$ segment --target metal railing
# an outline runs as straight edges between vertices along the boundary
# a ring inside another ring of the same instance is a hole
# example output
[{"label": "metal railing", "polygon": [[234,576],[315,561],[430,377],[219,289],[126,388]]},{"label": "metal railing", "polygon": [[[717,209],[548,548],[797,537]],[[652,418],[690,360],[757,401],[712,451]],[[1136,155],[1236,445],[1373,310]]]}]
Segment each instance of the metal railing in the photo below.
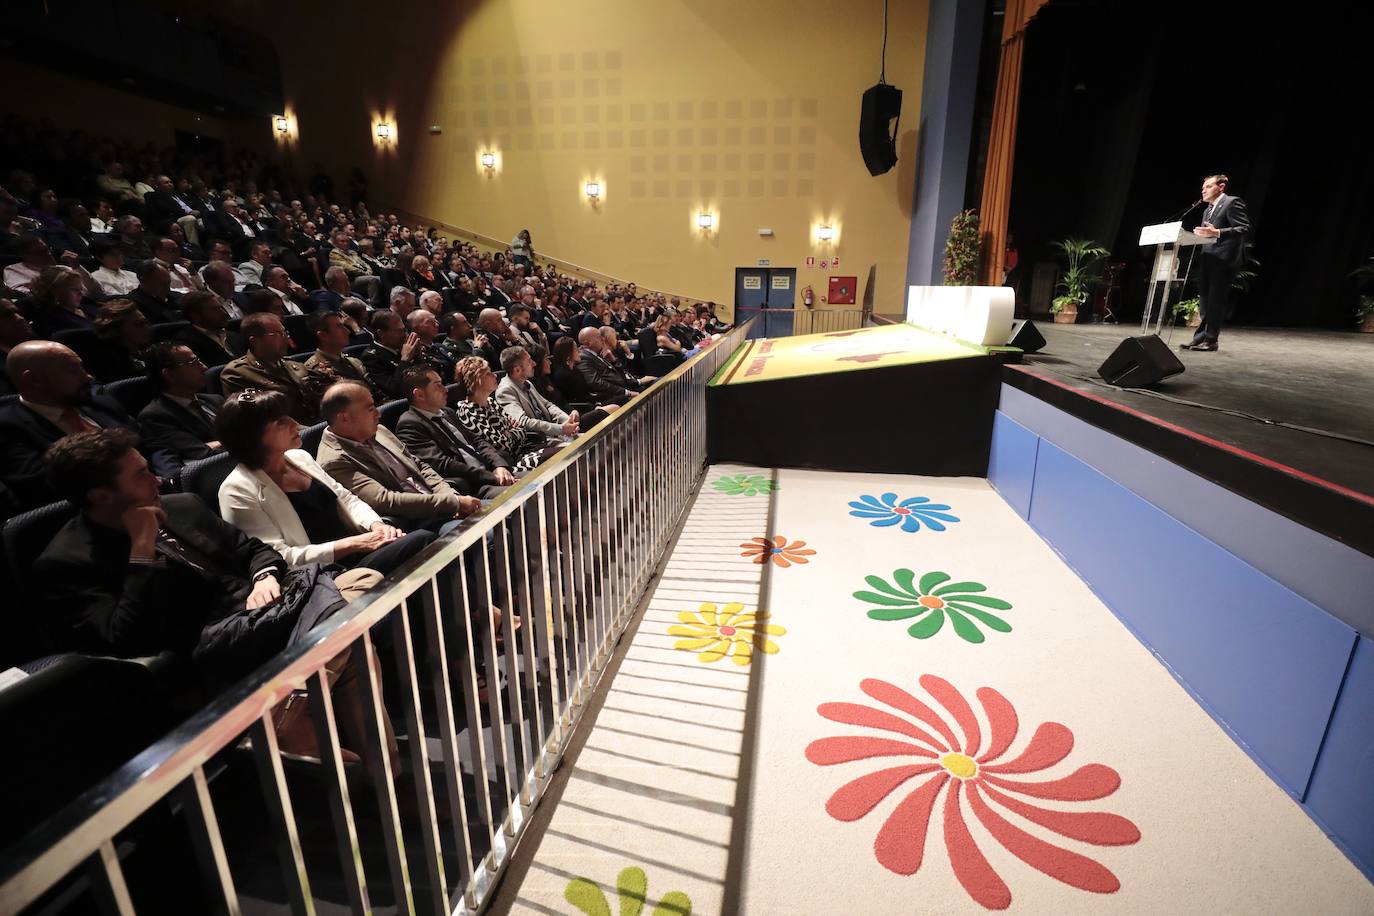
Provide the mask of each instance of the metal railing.
[{"label": "metal railing", "polygon": [[[262,804],[261,840],[273,844],[287,904],[296,915],[314,912],[311,872],[355,913],[370,911],[370,888],[402,913],[480,912],[559,762],[617,640],[633,616],[690,501],[706,463],[705,385],[749,332],[742,325],[665,377],[488,505],[472,522],[437,541],[404,570],[327,620],[6,851],[0,859],[0,914],[18,913],[50,892],[90,893],[106,913],[136,913],[144,886],[127,880],[122,858],[158,854],[133,848],[122,831],[156,807],[177,813],[200,869],[193,882],[225,913],[241,912],[234,865],[241,852],[221,834],[220,818],[239,814],[215,800],[212,763],[256,772],[255,790],[234,796],[235,807]],[[301,793],[296,772],[284,769],[272,721],[273,708],[304,684],[323,762],[306,781],[319,791]],[[350,652],[362,701],[363,767],[344,767],[328,662]],[[387,735],[388,715],[395,722],[408,777],[398,783]],[[391,696],[384,697],[380,657],[390,656]],[[360,839],[382,846],[383,855],[366,857]],[[302,845],[329,852],[313,855],[308,870]],[[498,625],[488,606],[504,608]]]},{"label": "metal railing", "polygon": [[864,327],[867,313],[860,309],[754,309],[740,308],[736,319],[742,324],[756,315],[760,320],[756,321],[750,336],[758,338],[772,338],[853,330]]}]

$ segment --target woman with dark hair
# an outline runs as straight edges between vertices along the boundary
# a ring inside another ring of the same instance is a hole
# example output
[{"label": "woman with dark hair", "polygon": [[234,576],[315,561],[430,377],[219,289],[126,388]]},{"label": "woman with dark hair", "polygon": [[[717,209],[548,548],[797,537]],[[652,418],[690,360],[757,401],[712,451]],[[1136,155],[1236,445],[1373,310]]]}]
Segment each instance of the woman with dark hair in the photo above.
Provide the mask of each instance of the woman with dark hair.
[{"label": "woman with dark hair", "polygon": [[61,229],[63,224],[58,213],[59,205],[58,196],[53,188],[45,186],[40,188],[34,198],[34,204],[24,214],[39,223],[43,230],[50,231]]},{"label": "woman with dark hair", "polygon": [[373,509],[340,485],[302,449],[298,423],[289,415],[289,402],[280,392],[249,389],[227,398],[215,419],[219,441],[238,463],[219,488],[219,508],[224,520],[273,547],[293,566],[336,564],[354,570],[368,569],[386,575],[431,543],[435,534],[424,529],[407,534],[386,523]]},{"label": "woman with dark hair", "polygon": [[[539,394],[566,412],[571,412],[571,407],[551,378],[552,358],[544,347],[536,344],[527,348],[534,365],[534,373],[530,381]],[[580,414],[580,430],[585,431],[596,426],[614,411],[618,409],[618,405],[610,405],[608,409],[594,408]]]},{"label": "woman with dark hair", "polygon": [[498,451],[517,477],[537,466],[561,448],[563,444],[550,445],[548,439],[541,433],[518,426],[497,403],[493,395],[499,383],[484,357],[474,356],[461,359],[455,367],[455,378],[467,395],[454,406],[454,410],[467,428]]},{"label": "woman with dark hair", "polygon": [[100,382],[106,383],[147,374],[147,366],[142,354],[152,342],[151,326],[136,304],[126,299],[118,299],[106,303],[99,309],[93,323],[98,342],[81,354],[88,372]]},{"label": "woman with dark hair", "polygon": [[[550,360],[552,371],[548,374],[561,398],[549,398],[565,410],[594,404],[592,396],[578,368],[581,353],[576,341],[569,335],[555,341]],[[618,411],[620,405],[612,404],[590,406],[583,415],[587,417],[583,427],[588,428],[596,424],[589,418],[598,411],[605,415]]]},{"label": "woman with dark hair", "polygon": [[532,264],[534,253],[529,229],[522,229],[511,242],[510,250],[513,261],[518,265],[528,265]]}]

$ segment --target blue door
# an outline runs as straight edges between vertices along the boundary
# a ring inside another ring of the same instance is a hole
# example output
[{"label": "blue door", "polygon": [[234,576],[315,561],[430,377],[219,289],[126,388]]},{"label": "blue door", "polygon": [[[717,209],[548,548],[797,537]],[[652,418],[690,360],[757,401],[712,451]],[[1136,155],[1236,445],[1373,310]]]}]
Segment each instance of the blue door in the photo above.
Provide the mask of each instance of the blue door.
[{"label": "blue door", "polygon": [[[768,293],[770,271],[766,268],[737,268],[735,284],[735,319],[737,323],[744,323],[758,314],[758,310],[766,306]],[[766,336],[761,321],[754,328],[750,336],[755,337]]]},{"label": "blue door", "polygon": [[760,308],[769,309],[765,321],[756,326],[751,337],[772,337],[789,336],[792,332],[792,314],[773,310],[790,310],[794,308],[796,292],[796,268],[764,268],[736,268],[736,322],[743,322],[754,316]]}]

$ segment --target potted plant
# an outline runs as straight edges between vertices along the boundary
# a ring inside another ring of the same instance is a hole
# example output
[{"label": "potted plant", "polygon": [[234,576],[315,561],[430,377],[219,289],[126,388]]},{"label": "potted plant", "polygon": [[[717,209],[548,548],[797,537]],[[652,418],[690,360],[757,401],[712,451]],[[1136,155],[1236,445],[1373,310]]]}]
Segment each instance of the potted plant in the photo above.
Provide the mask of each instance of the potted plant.
[{"label": "potted plant", "polygon": [[1051,309],[1056,323],[1076,323],[1079,310],[1087,300],[1091,290],[1100,280],[1101,262],[1109,255],[1109,251],[1091,240],[1068,237],[1053,244],[1065,259],[1065,268],[1055,287],[1061,293],[1052,300]]},{"label": "potted plant", "polygon": [[1194,297],[1180,301],[1173,308],[1173,314],[1176,320],[1182,320],[1187,327],[1195,328],[1200,326],[1200,297]]},{"label": "potted plant", "polygon": [[[1374,294],[1362,292],[1358,295],[1355,316],[1358,326],[1358,330],[1365,333],[1374,333]],[[1369,262],[1352,272],[1349,276],[1357,281],[1358,289],[1367,289],[1374,290],[1374,256]]]},{"label": "potted plant", "polygon": [[977,286],[981,243],[979,217],[975,210],[970,209],[957,214],[952,220],[950,232],[945,248],[942,269],[945,286]]}]

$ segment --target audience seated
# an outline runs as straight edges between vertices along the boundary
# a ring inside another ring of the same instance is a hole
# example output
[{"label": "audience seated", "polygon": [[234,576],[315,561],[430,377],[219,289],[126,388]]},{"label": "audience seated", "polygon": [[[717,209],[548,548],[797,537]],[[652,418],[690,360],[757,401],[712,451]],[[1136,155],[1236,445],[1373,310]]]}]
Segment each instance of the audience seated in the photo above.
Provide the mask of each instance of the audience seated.
[{"label": "audience seated", "polygon": [[346,271],[339,267],[330,267],[324,273],[325,288],[315,290],[309,294],[312,305],[312,311],[324,310],[337,311],[342,307],[342,303],[353,295]]},{"label": "audience seated", "polygon": [[425,308],[417,308],[411,312],[407,319],[407,328],[420,342],[418,361],[428,364],[438,372],[446,384],[453,380],[453,369],[456,362],[439,346],[440,334],[439,324],[435,315]]},{"label": "audience seated", "polygon": [[108,242],[96,242],[91,249],[91,253],[99,262],[101,266],[91,273],[92,278],[99,284],[104,294],[111,296],[125,296],[139,286],[139,281],[134,272],[124,269],[125,260],[123,250],[119,245]]},{"label": "audience seated", "polygon": [[497,386],[495,398],[508,417],[525,430],[541,434],[551,441],[566,441],[576,436],[580,429],[579,416],[576,410],[569,414],[543,396],[531,383],[536,369],[532,356],[525,347],[513,346],[503,351],[501,359],[506,375]]},{"label": "audience seated", "polygon": [[609,348],[604,337],[596,327],[585,327],[579,332],[578,341],[580,353],[578,368],[589,397],[596,401],[623,405],[641,390],[647,379],[639,379],[612,363],[607,356]]},{"label": "audience seated", "polygon": [[448,392],[437,372],[427,366],[410,368],[403,374],[410,407],[398,420],[395,434],[413,454],[431,466],[461,493],[487,499],[493,498],[516,480],[506,460],[494,446],[473,434],[447,405]]},{"label": "audience seated", "polygon": [[457,493],[430,465],[410,452],[405,445],[380,423],[379,414],[367,388],[355,382],[338,382],[326,391],[321,408],[326,424],[316,462],[347,489],[380,515],[411,531],[423,528],[442,533],[481,507],[478,499]]},{"label": "audience seated", "polygon": [[185,345],[208,367],[224,365],[246,353],[246,347],[240,335],[236,332],[228,330],[229,316],[214,293],[206,291],[197,291],[185,295],[179,302],[184,318],[190,322],[190,327],[181,330],[173,337],[176,341]]},{"label": "audience seated", "polygon": [[170,279],[170,292],[180,296],[189,292],[203,290],[204,284],[198,275],[191,272],[192,261],[182,254],[175,240],[171,238],[162,238],[154,245],[155,262],[169,271]]},{"label": "audience seated", "polygon": [[254,313],[244,318],[240,330],[247,348],[247,354],[228,363],[220,374],[220,386],[225,397],[250,389],[282,392],[288,403],[288,413],[300,423],[310,425],[319,421],[319,403],[321,390],[329,381],[313,373],[302,363],[286,358],[288,351],[288,337],[280,318],[270,313]]},{"label": "audience seated", "polygon": [[96,301],[85,298],[86,280],[80,272],[64,266],[50,266],[34,281],[29,299],[30,313],[35,331],[45,338],[65,330],[91,328],[99,307]]},{"label": "audience seated", "polygon": [[374,383],[360,360],[343,352],[345,347],[349,345],[350,333],[344,322],[344,314],[337,312],[321,311],[310,314],[308,325],[316,339],[317,349],[305,362],[307,369],[332,376],[335,381],[355,381],[368,387],[376,402],[386,400],[386,394]]},{"label": "audience seated", "polygon": [[402,399],[405,395],[401,376],[405,370],[416,365],[427,364],[423,357],[425,346],[417,334],[407,332],[404,324],[394,311],[377,311],[371,315],[370,329],[375,341],[362,352],[360,359],[374,385],[385,393],[388,399]]},{"label": "audience seated", "polygon": [[332,247],[329,253],[329,263],[331,267],[338,267],[344,270],[350,282],[352,290],[374,305],[380,305],[381,281],[379,277],[371,273],[369,267],[356,252],[350,248],[348,236],[342,228],[338,228],[329,236]]},{"label": "audience seated", "polygon": [[500,367],[500,354],[505,348],[520,344],[500,312],[493,306],[480,311],[478,318],[478,327],[482,339],[479,343],[480,355],[487,361],[489,368],[496,372]]},{"label": "audience seated", "polygon": [[305,307],[310,305],[310,298],[304,289],[293,281],[285,269],[279,266],[266,266],[263,271],[263,286],[274,294],[280,299],[284,313],[288,315],[301,315],[305,313]]},{"label": "audience seated", "polygon": [[557,452],[564,442],[552,443],[543,433],[521,427],[502,410],[493,397],[498,384],[495,375],[482,357],[471,357],[458,362],[455,372],[457,380],[467,395],[454,406],[455,414],[474,435],[494,448],[517,475],[532,469]]},{"label": "audience seated", "polygon": [[9,395],[18,393],[3,368],[11,350],[19,344],[32,339],[34,335],[31,325],[12,300],[0,298],[0,395]]},{"label": "audience seated", "polygon": [[349,569],[371,569],[385,576],[432,542],[433,532],[421,529],[408,534],[385,522],[372,508],[340,485],[302,448],[298,424],[288,415],[286,398],[277,392],[266,392],[256,397],[232,396],[222,405],[217,424],[219,435],[237,464],[219,488],[220,516],[247,534],[268,544],[294,567],[313,563],[339,565]]},{"label": "audience seated", "polygon": [[474,338],[472,326],[467,316],[461,312],[448,312],[439,319],[439,328],[443,335],[437,345],[444,355],[454,364],[466,357],[477,355],[482,343]]},{"label": "audience seated", "polygon": [[250,257],[238,265],[238,272],[244,278],[246,286],[265,286],[263,275],[264,270],[272,264],[270,244],[260,239],[253,241],[248,247]]},{"label": "audience seated", "polygon": [[127,299],[115,299],[100,307],[94,322],[96,340],[81,355],[88,372],[98,381],[104,383],[145,375],[148,370],[141,354],[153,340],[150,324],[137,305]]},{"label": "audience seated", "polygon": [[21,505],[28,509],[56,499],[46,482],[43,456],[50,445],[67,435],[102,428],[120,428],[136,433],[137,425],[117,401],[92,394],[92,380],[76,353],[60,343],[44,340],[33,340],[13,346],[6,359],[6,371],[19,396],[19,401],[0,406],[0,480],[13,492]]},{"label": "audience seated", "polygon": [[[184,493],[160,499],[158,480],[136,448],[137,437],[128,430],[99,430],[73,435],[56,444],[48,455],[53,489],[82,510],[56,536],[35,563],[35,576],[48,606],[47,621],[53,640],[63,649],[129,657],[171,652],[185,657],[211,689],[219,689],[250,672],[377,581],[376,575],[336,580],[317,565],[293,571],[274,549],[216,517],[197,496]],[[333,684],[334,707],[344,741],[362,747],[366,734],[352,652],[342,654],[328,665],[338,677]],[[288,753],[319,760],[319,752],[309,718],[298,714],[276,718],[279,745]]]},{"label": "audience seated", "polygon": [[182,320],[181,312],[171,290],[171,272],[154,258],[139,263],[135,271],[139,285],[125,297],[135,304],[152,323],[164,323]]},{"label": "audience seated", "polygon": [[207,366],[184,344],[173,340],[155,343],[146,352],[147,375],[158,394],[138,413],[138,424],[147,447],[164,456],[176,477],[184,464],[208,457],[221,447],[214,425],[223,397],[203,392]]},{"label": "audience seated", "polygon": [[29,234],[20,237],[15,244],[16,252],[20,258],[19,262],[5,267],[3,273],[3,283],[5,288],[16,294],[31,293],[33,284],[44,271],[52,267],[56,262],[50,249],[39,235]]},{"label": "audience seated", "polygon": [[115,219],[114,232],[117,243],[122,247],[127,261],[135,264],[152,259],[153,255],[148,243],[142,221],[139,217],[132,214],[126,214]]},{"label": "audience seated", "polygon": [[202,281],[207,288],[212,288],[210,279],[207,275],[213,267],[217,271],[223,268],[228,270],[232,283],[226,286],[222,282],[215,291],[223,298],[231,299],[234,292],[242,291],[249,283],[232,261],[232,250],[229,244],[221,239],[213,239],[209,244],[207,251],[208,263],[199,270]]}]

